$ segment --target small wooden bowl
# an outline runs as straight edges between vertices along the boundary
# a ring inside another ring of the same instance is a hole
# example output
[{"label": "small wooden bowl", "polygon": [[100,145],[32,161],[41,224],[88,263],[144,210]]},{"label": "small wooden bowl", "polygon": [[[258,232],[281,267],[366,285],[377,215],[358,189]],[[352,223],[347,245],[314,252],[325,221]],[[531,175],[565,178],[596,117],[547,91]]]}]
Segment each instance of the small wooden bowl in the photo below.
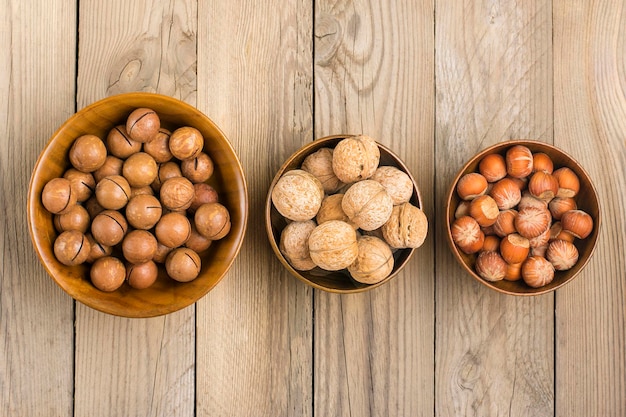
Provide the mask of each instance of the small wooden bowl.
[{"label": "small wooden bowl", "polygon": [[[446,234],[448,243],[456,259],[467,272],[475,279],[484,285],[499,292],[512,295],[532,296],[547,293],[553,291],[574,279],[587,264],[595,249],[601,226],[601,212],[597,192],[588,174],[578,162],[561,150],[551,145],[542,142],[530,140],[513,140],[492,145],[471,158],[459,172],[452,183],[447,196],[446,207]],[[529,148],[533,153],[538,152],[546,153],[553,161],[555,170],[561,167],[569,167],[578,177],[580,181],[580,193],[575,197],[578,207],[593,217],[594,225],[592,233],[586,239],[576,239],[574,243],[579,252],[579,259],[575,266],[566,271],[555,271],[553,282],[539,288],[533,288],[527,285],[523,280],[513,281],[504,280],[493,282],[484,280],[476,273],[474,268],[477,254],[468,255],[459,250],[452,239],[451,226],[455,219],[455,212],[461,200],[456,191],[457,183],[462,176],[471,172],[478,172],[478,166],[481,159],[487,155],[496,153],[504,156],[507,150],[514,145],[523,145]]]},{"label": "small wooden bowl", "polygon": [[[266,230],[270,244],[276,256],[284,266],[292,275],[315,288],[334,293],[356,293],[366,291],[375,288],[388,282],[400,272],[410,259],[415,250],[410,248],[397,250],[394,254],[394,266],[390,275],[380,282],[371,285],[360,283],[352,279],[347,270],[333,271],[327,271],[317,267],[309,271],[301,271],[294,269],[280,251],[279,246],[281,232],[287,224],[285,218],[280,215],[272,203],[271,198],[272,190],[281,176],[287,171],[299,168],[306,157],[324,147],[333,148],[343,139],[353,135],[335,135],[318,139],[301,148],[288,158],[276,174],[271,184],[267,195],[265,213]],[[417,207],[422,208],[422,201],[420,193],[415,181],[408,169],[401,159],[388,148],[379,143],[380,157],[380,165],[394,166],[407,174],[413,183],[413,195],[410,202]]]},{"label": "small wooden bowl", "polygon": [[[247,188],[242,167],[235,152],[226,137],[210,119],[192,106],[170,97],[148,93],[130,93],[112,96],[85,107],[70,118],[56,131],[38,158],[30,180],[28,195],[28,221],[31,238],[39,259],[48,273],[63,290],[75,299],[94,309],[114,315],[128,317],[152,317],[174,312],[194,303],[214,287],[226,274],[240,250],[246,228],[248,212]],[[179,283],[167,277],[163,267],[159,265],[159,276],[155,284],[146,289],[137,290],[124,283],[120,289],[110,293],[100,291],[91,284],[89,277],[89,265],[65,266],[57,261],[53,252],[53,244],[57,234],[53,224],[53,216],[42,206],[41,195],[44,185],[53,178],[60,177],[69,166],[68,152],[74,140],[84,134],[93,134],[105,139],[110,129],[124,122],[132,110],[141,107],[153,108],[160,117],[162,126],[171,130],[183,126],[192,126],[201,131],[205,140],[204,149],[214,161],[214,173],[209,182],[219,194],[220,202],[226,206],[230,212],[232,225],[230,232],[224,239],[213,242],[208,251],[202,255],[202,267],[199,277],[189,283]]]}]

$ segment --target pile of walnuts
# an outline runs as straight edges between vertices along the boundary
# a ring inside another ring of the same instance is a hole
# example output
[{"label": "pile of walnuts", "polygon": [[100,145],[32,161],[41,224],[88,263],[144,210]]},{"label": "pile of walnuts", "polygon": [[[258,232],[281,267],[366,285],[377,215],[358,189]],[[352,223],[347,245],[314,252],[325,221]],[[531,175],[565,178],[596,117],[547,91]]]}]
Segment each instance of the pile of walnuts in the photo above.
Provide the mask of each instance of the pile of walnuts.
[{"label": "pile of walnuts", "polygon": [[207,250],[213,241],[223,238],[230,232],[231,223],[228,209],[218,202],[218,193],[208,182],[214,171],[213,160],[203,151],[204,139],[200,131],[187,125],[171,131],[161,127],[160,118],[153,109],[139,108],[131,112],[124,123],[112,128],[104,140],[95,135],[85,134],[75,139],[69,151],[70,166],[61,177],[52,179],[44,186],[41,197],[43,205],[53,216],[54,226],[59,234],[54,241],[54,253],[57,260],[67,266],[90,263],[90,278],[95,287],[103,291],[115,291],[127,281],[132,288],[141,289],[150,287],[158,277],[158,263],[164,264],[168,277],[180,282],[187,282],[197,278],[201,269],[200,254]]},{"label": "pile of walnuts", "polygon": [[373,284],[381,281],[390,275],[394,265],[393,250],[404,248],[416,248],[422,245],[427,234],[428,222],[422,210],[408,202],[413,194],[413,183],[406,173],[393,166],[380,166],[380,151],[375,139],[365,135],[343,138],[334,148],[324,147],[307,156],[299,168],[287,171],[277,181],[271,193],[271,200],[277,211],[289,222],[281,232],[279,249],[294,269],[304,271],[318,267],[328,271],[347,270],[354,280],[366,284]]}]

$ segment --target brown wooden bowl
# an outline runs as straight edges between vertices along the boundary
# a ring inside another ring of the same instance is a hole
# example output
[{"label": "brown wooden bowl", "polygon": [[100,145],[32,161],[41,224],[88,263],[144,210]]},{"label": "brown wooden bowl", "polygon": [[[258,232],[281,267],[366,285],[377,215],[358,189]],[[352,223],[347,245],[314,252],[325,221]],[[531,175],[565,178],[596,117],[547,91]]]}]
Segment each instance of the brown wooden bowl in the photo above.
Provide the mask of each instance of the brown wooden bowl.
[{"label": "brown wooden bowl", "polygon": [[[276,209],[272,203],[271,198],[272,190],[281,176],[287,171],[299,168],[306,157],[324,147],[333,148],[343,139],[353,135],[335,135],[317,139],[301,148],[288,158],[276,174],[270,186],[266,200],[265,219],[267,235],[271,246],[278,259],[291,274],[302,281],[318,289],[335,293],[354,293],[366,291],[375,288],[388,282],[400,272],[411,258],[415,249],[401,249],[394,252],[394,267],[389,276],[375,284],[364,284],[353,280],[347,270],[333,271],[327,271],[317,267],[309,271],[301,271],[294,269],[280,251],[279,246],[281,232],[287,224],[286,220]],[[380,154],[380,165],[394,166],[407,174],[413,183],[413,195],[410,202],[417,207],[422,208],[422,201],[420,193],[415,181],[407,167],[398,156],[382,144],[378,143]]]},{"label": "brown wooden bowl", "polygon": [[[110,314],[127,317],[151,317],[174,312],[194,303],[214,287],[226,274],[240,250],[246,227],[248,212],[247,186],[242,168],[237,156],[226,137],[212,121],[193,106],[167,96],[148,93],[130,93],[112,96],[85,107],[70,118],[55,132],[38,158],[30,180],[28,195],[28,221],[31,238],[39,259],[48,273],[63,290],[75,299],[94,309]],[[89,277],[89,264],[70,267],[59,263],[53,254],[53,243],[58,234],[53,224],[53,216],[42,206],[41,195],[44,185],[53,178],[60,177],[69,166],[68,152],[74,140],[84,134],[93,134],[105,139],[110,129],[124,122],[131,111],[140,107],[148,107],[154,109],[160,117],[162,126],[171,130],[183,126],[194,126],[204,135],[204,151],[210,155],[214,163],[214,173],[209,181],[219,194],[220,202],[228,208],[231,216],[232,228],[226,237],[213,243],[207,252],[202,255],[202,265],[200,275],[193,281],[186,283],[177,282],[167,276],[163,267],[159,265],[159,278],[150,288],[139,290],[132,288],[126,283],[119,289],[110,293],[100,291],[91,284]]]},{"label": "brown wooden bowl", "polygon": [[[452,182],[447,196],[446,209],[446,234],[448,243],[456,259],[461,265],[473,278],[490,288],[505,294],[528,296],[543,294],[553,291],[574,279],[587,264],[595,249],[601,226],[601,212],[597,192],[588,174],[579,163],[569,155],[552,145],[537,141],[529,140],[512,140],[493,145],[485,149],[471,158],[459,172]],[[461,200],[456,191],[457,183],[462,176],[471,172],[478,172],[478,164],[485,155],[497,153],[504,156],[507,149],[516,145],[523,145],[527,147],[533,152],[543,152],[550,156],[554,164],[554,169],[562,167],[568,167],[574,171],[580,180],[580,193],[575,197],[578,207],[592,216],[594,223],[593,232],[586,239],[576,239],[574,243],[579,252],[579,259],[575,266],[565,271],[556,271],[552,282],[540,288],[533,288],[527,285],[523,280],[513,281],[504,280],[493,282],[484,280],[476,273],[474,268],[477,254],[467,255],[456,246],[452,238],[451,225],[455,219],[455,212]]]}]

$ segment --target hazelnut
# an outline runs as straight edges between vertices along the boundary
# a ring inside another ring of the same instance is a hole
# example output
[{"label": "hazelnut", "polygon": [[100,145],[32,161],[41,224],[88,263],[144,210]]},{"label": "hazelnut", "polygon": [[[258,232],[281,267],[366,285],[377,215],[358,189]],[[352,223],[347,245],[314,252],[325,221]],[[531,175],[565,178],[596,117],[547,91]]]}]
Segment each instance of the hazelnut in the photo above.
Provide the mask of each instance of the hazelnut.
[{"label": "hazelnut", "polygon": [[160,220],[162,213],[162,209],[161,204],[157,198],[152,195],[140,194],[131,198],[128,203],[125,210],[126,219],[131,226],[137,229],[149,230]]},{"label": "hazelnut", "polygon": [[313,175],[303,170],[296,169],[285,172],[276,183],[272,191],[271,196],[272,202],[279,213],[290,220],[299,221],[309,220],[315,217],[321,205],[322,200],[324,197],[324,190],[320,181]]},{"label": "hazelnut", "polygon": [[63,264],[69,266],[79,265],[85,262],[89,256],[90,248],[89,242],[85,235],[81,232],[76,230],[63,231],[55,240],[53,249],[56,259]]},{"label": "hazelnut", "polygon": [[309,249],[311,258],[315,264],[325,270],[334,271],[346,268],[355,260],[358,255],[357,233],[348,223],[337,220],[330,220],[320,225],[316,226],[309,236]]},{"label": "hazelnut", "polygon": [[380,282],[389,276],[393,270],[394,260],[392,252],[388,244],[376,237],[372,236],[362,236],[357,241],[358,254],[354,261],[348,266],[348,270],[352,278],[360,283],[369,284],[374,284]]},{"label": "hazelnut", "polygon": [[54,224],[57,231],[60,232],[71,230],[76,230],[82,233],[86,233],[89,228],[90,222],[90,216],[86,209],[82,205],[76,204],[67,211],[62,214],[58,214],[54,216]]},{"label": "hazelnut", "polygon": [[191,232],[188,239],[184,244],[184,246],[200,254],[209,249],[212,243],[212,240],[207,238],[199,233],[196,228],[195,225],[191,225]]},{"label": "hazelnut", "polygon": [[570,242],[562,240],[555,240],[550,242],[546,251],[546,259],[553,265],[556,270],[563,271],[572,268],[577,262],[579,257],[579,253],[575,245]]},{"label": "hazelnut", "polygon": [[552,225],[550,229],[550,234],[549,241],[558,239],[565,240],[569,242],[574,242],[575,238],[572,234],[568,232],[563,230],[562,225],[560,221],[555,221]]},{"label": "hazelnut", "polygon": [[579,179],[575,173],[571,169],[567,167],[563,167],[554,171],[553,175],[557,180],[559,184],[559,189],[556,195],[558,197],[574,197],[578,194],[580,187],[580,183]]},{"label": "hazelnut", "polygon": [[345,185],[345,184],[338,179],[334,172],[332,167],[333,149],[329,148],[320,148],[320,149],[306,157],[301,165],[301,169],[310,173],[316,177],[321,183],[325,192],[330,194],[336,192]]},{"label": "hazelnut", "polygon": [[460,250],[467,254],[477,253],[482,247],[484,243],[485,236],[476,220],[469,216],[464,216],[454,220],[450,228],[453,241],[458,246]]},{"label": "hazelnut", "polygon": [[46,183],[42,192],[42,203],[49,212],[53,214],[62,214],[68,212],[77,203],[77,196],[72,187],[70,180],[63,178],[54,178]]},{"label": "hazelnut", "polygon": [[97,183],[95,194],[99,204],[105,209],[118,210],[124,207],[127,203],[130,197],[131,191],[129,183],[123,176],[114,175],[112,176],[106,177]]},{"label": "hazelnut", "polygon": [[196,158],[203,150],[204,142],[204,138],[199,130],[189,126],[185,126],[174,130],[171,135],[169,141],[169,148],[172,155],[182,161],[188,159]]},{"label": "hazelnut", "polygon": [[529,239],[539,236],[549,228],[551,224],[551,216],[549,210],[546,208],[541,209],[536,207],[529,206],[520,209],[515,219],[515,227],[519,234]]},{"label": "hazelnut", "polygon": [[409,202],[413,194],[413,184],[408,174],[393,166],[379,166],[370,179],[381,183],[391,198],[394,205]]},{"label": "hazelnut", "polygon": [[103,245],[96,241],[90,233],[86,235],[88,241],[90,245],[90,251],[88,256],[86,260],[87,263],[92,263],[96,260],[102,257],[111,255],[112,251],[112,247],[110,246]]},{"label": "hazelnut", "polygon": [[489,195],[481,195],[472,200],[470,204],[469,211],[470,216],[476,220],[480,226],[484,227],[493,225],[496,221],[499,214],[498,206],[495,200]]},{"label": "hazelnut", "polygon": [[554,279],[554,268],[551,263],[544,258],[539,256],[530,256],[522,265],[521,275],[524,281],[531,287],[536,288],[549,284]]},{"label": "hazelnut", "polygon": [[122,261],[112,256],[106,256],[96,260],[90,270],[90,277],[92,282],[95,287],[102,291],[109,292],[115,291],[123,285],[126,275],[126,269]]},{"label": "hazelnut", "polygon": [[128,225],[126,220],[120,212],[113,210],[105,210],[94,217],[91,227],[91,232],[95,240],[101,244],[107,246],[113,246],[121,242],[128,229]]},{"label": "hazelnut", "polygon": [[183,175],[193,183],[201,183],[207,181],[212,176],[214,168],[213,162],[209,156],[202,151],[197,157],[185,160],[181,162],[181,170]]},{"label": "hazelnut", "polygon": [[495,201],[500,210],[506,210],[515,207],[521,201],[521,192],[518,185],[510,178],[504,178],[492,184],[494,185],[489,192],[489,194]]},{"label": "hazelnut", "polygon": [[92,174],[82,172],[74,168],[71,168],[64,172],[63,178],[68,179],[76,196],[77,202],[83,202],[90,198],[94,191],[95,190],[96,182]]},{"label": "hazelnut", "polygon": [[543,171],[536,172],[530,177],[528,185],[528,190],[532,196],[544,201],[548,202],[557,194],[559,187],[557,179],[553,175]]},{"label": "hazelnut", "polygon": [[527,177],[531,174],[533,167],[533,155],[528,147],[521,145],[515,145],[507,150],[505,158],[507,168],[507,172],[509,176],[517,178]]},{"label": "hazelnut", "polygon": [[103,141],[98,136],[87,134],[77,138],[72,145],[69,152],[69,158],[73,167],[83,172],[94,172],[104,164],[107,156],[107,150]]},{"label": "hazelnut", "polygon": [[522,193],[527,187],[528,181],[528,177],[519,178],[515,178],[510,176],[505,177],[508,178],[512,180],[518,187]]},{"label": "hazelnut", "polygon": [[112,155],[122,159],[125,159],[131,155],[141,150],[142,143],[131,139],[126,130],[125,125],[118,125],[109,131],[106,141],[107,147],[109,151]]},{"label": "hazelnut", "polygon": [[132,187],[140,187],[149,185],[156,179],[158,170],[157,164],[153,157],[144,152],[137,152],[124,161],[122,171],[124,176]]},{"label": "hazelnut", "polygon": [[218,202],[218,193],[213,187],[206,183],[195,183],[194,186],[194,198],[188,210],[192,215],[202,204]]},{"label": "hazelnut", "polygon": [[537,172],[542,171],[547,173],[552,174],[554,167],[552,159],[546,154],[541,152],[533,153],[533,172]]},{"label": "hazelnut", "polygon": [[560,220],[563,214],[568,211],[577,209],[577,203],[573,198],[569,197],[556,197],[549,201],[548,207],[552,216],[556,220]]},{"label": "hazelnut", "polygon": [[134,264],[147,262],[152,259],[157,249],[157,241],[153,234],[145,230],[136,229],[138,230],[133,230],[127,233],[122,242],[122,252],[125,259],[129,262]]},{"label": "hazelnut", "polygon": [[185,247],[173,249],[169,254],[166,259],[165,265],[168,276],[177,281],[182,282],[189,282],[198,277],[201,269],[201,260],[198,254],[194,251]]},{"label": "hazelnut", "polygon": [[469,216],[469,213],[470,201],[466,200],[461,200],[458,204],[456,209],[455,210],[455,216],[454,214],[455,219],[457,219],[463,216]]},{"label": "hazelnut", "polygon": [[365,135],[359,135],[346,138],[340,141],[334,149],[332,163],[332,168],[339,180],[345,183],[350,183],[362,180],[371,177],[379,165],[380,155],[380,151],[376,142],[373,138]]},{"label": "hazelnut", "polygon": [[502,257],[507,263],[514,264],[523,262],[527,258],[530,251],[530,244],[528,239],[516,233],[507,235],[503,238],[500,244],[500,253]]},{"label": "hazelnut", "polygon": [[545,258],[545,254],[547,250],[548,245],[546,243],[545,245],[532,247],[532,245],[530,249],[530,254],[529,254],[531,257],[536,256],[540,257]]},{"label": "hazelnut", "polygon": [[138,142],[144,143],[149,142],[154,138],[155,138],[160,128],[160,118],[154,110],[147,108],[136,108],[128,117],[126,123],[126,130],[132,139]]},{"label": "hazelnut", "polygon": [[316,225],[313,220],[298,222],[291,222],[285,227],[281,233],[279,245],[280,251],[294,269],[304,271],[312,270],[316,265],[311,258],[308,243],[311,232],[315,229]]},{"label": "hazelnut", "polygon": [[[339,220],[344,221],[350,223],[349,218],[343,210],[341,204],[344,194],[340,193],[327,196],[323,199],[319,210],[316,216],[317,225],[329,220]],[[356,225],[353,226],[357,229]]]},{"label": "hazelnut", "polygon": [[500,211],[496,220],[492,226],[493,226],[495,234],[501,237],[505,236],[512,233],[516,233],[515,223],[515,219],[517,215],[517,210],[511,209]]},{"label": "hazelnut", "polygon": [[462,200],[471,200],[478,196],[483,195],[487,192],[488,183],[485,177],[478,173],[474,172],[463,175],[458,181],[456,188],[457,192],[459,196]]},{"label": "hazelnut", "polygon": [[173,156],[169,149],[169,140],[171,133],[168,129],[160,128],[158,132],[154,138],[150,141],[144,144],[143,147],[144,152],[152,156],[157,163],[164,163],[170,161],[173,157]]},{"label": "hazelnut", "polygon": [[529,239],[529,244],[531,248],[543,247],[547,247],[550,237],[551,230],[548,228],[542,233],[538,236]]},{"label": "hazelnut", "polygon": [[170,212],[162,216],[155,227],[155,234],[158,242],[166,246],[173,248],[183,245],[189,238],[191,234],[191,225],[187,217],[182,214],[174,212]]},{"label": "hazelnut", "polygon": [[502,155],[498,154],[489,154],[484,156],[479,163],[478,170],[481,175],[486,178],[487,182],[495,182],[500,180],[505,177],[507,173],[506,168],[506,164],[505,159]]},{"label": "hazelnut", "polygon": [[475,269],[478,275],[485,280],[493,282],[504,279],[506,272],[507,264],[498,252],[490,251],[483,252],[480,252],[476,258]]},{"label": "hazelnut", "polygon": [[388,221],[382,226],[381,230],[385,241],[393,248],[418,248],[423,244],[427,235],[428,227],[428,221],[426,216],[422,210],[407,202],[394,207]]},{"label": "hazelnut", "polygon": [[527,190],[522,192],[521,198],[517,208],[520,210],[526,207],[530,206],[535,207],[541,209],[547,208],[547,202],[539,199],[531,195],[529,191]]},{"label": "hazelnut", "polygon": [[175,177],[166,180],[162,185],[160,189],[160,198],[163,206],[172,211],[185,210],[189,208],[195,197],[195,190],[193,184],[187,178],[181,177]]},{"label": "hazelnut", "polygon": [[352,223],[364,230],[370,231],[378,228],[384,224],[389,218],[393,209],[393,201],[381,184],[372,180],[362,180],[352,185],[346,192],[341,202],[342,208]]},{"label": "hazelnut", "polygon": [[522,263],[512,264],[507,264],[504,279],[504,280],[511,281],[517,281],[521,279],[521,271]]},{"label": "hazelnut", "polygon": [[564,213],[561,218],[561,222],[563,230],[571,234],[576,238],[583,239],[590,235],[593,229],[593,220],[590,215],[582,210],[571,210]]},{"label": "hazelnut", "polygon": [[484,241],[481,251],[498,251],[500,247],[500,243],[501,241],[499,237],[495,235],[486,235]]},{"label": "hazelnut", "polygon": [[126,280],[131,287],[137,289],[146,289],[155,283],[158,276],[158,268],[154,261],[148,261],[140,264],[129,264],[126,268]]},{"label": "hazelnut", "polygon": [[211,240],[217,240],[221,239],[227,235],[231,227],[230,214],[227,208],[219,203],[207,203],[199,207],[194,214],[194,221],[196,228],[200,234]]}]

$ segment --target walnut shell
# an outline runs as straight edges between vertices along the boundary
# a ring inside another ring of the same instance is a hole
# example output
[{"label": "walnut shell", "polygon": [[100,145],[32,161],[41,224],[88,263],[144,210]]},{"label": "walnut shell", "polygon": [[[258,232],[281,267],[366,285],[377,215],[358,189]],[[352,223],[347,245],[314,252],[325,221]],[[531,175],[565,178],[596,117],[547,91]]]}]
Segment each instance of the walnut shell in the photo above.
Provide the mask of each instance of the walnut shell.
[{"label": "walnut shell", "polygon": [[332,167],[333,153],[333,149],[329,148],[322,148],[307,156],[304,160],[300,168],[310,173],[320,180],[326,193],[331,194],[336,192],[345,185],[335,174]]},{"label": "walnut shell", "polygon": [[389,245],[395,248],[417,248],[421,246],[426,238],[428,227],[428,222],[426,217],[422,210],[409,203],[404,203],[394,207],[391,215],[389,219],[382,227],[383,236]]},{"label": "walnut shell", "polygon": [[344,221],[352,225],[356,230],[357,226],[351,223],[347,215],[343,210],[341,204],[344,194],[340,193],[327,196],[323,199],[319,210],[316,216],[317,225],[330,220],[339,220]]},{"label": "walnut shell", "polygon": [[294,221],[304,221],[312,219],[316,216],[324,196],[324,190],[320,181],[313,175],[303,170],[295,169],[284,173],[276,183],[271,194],[272,201],[275,207],[282,216]]},{"label": "walnut shell", "polygon": [[315,264],[323,269],[330,271],[340,270],[348,267],[355,260],[358,255],[357,235],[354,229],[348,223],[337,220],[331,220],[317,226],[311,233],[309,237],[309,249],[311,258]]},{"label": "walnut shell", "polygon": [[281,252],[294,269],[304,271],[313,269],[316,265],[313,261],[310,256],[308,241],[311,233],[316,228],[316,223],[312,220],[300,222],[292,222],[285,227],[281,233],[279,247]]},{"label": "walnut shell", "polygon": [[342,139],[334,149],[332,163],[333,170],[338,178],[345,183],[350,183],[362,180],[371,177],[379,165],[380,155],[380,151],[377,144],[373,138],[365,135],[361,135]]},{"label": "walnut shell", "polygon": [[389,276],[393,269],[394,264],[394,260],[391,249],[387,243],[377,237],[371,236],[362,236],[357,240],[358,248],[358,256],[350,266],[348,266],[348,270],[353,279],[359,282],[367,284],[374,284],[379,282]]},{"label": "walnut shell", "polygon": [[372,180],[363,180],[352,185],[346,192],[342,200],[342,208],[352,222],[360,228],[364,230],[369,231],[379,228],[388,220],[393,208],[393,201],[381,184]]},{"label": "walnut shell", "polygon": [[409,201],[413,194],[413,184],[408,174],[393,166],[380,166],[374,173],[370,179],[381,183],[396,205]]}]

